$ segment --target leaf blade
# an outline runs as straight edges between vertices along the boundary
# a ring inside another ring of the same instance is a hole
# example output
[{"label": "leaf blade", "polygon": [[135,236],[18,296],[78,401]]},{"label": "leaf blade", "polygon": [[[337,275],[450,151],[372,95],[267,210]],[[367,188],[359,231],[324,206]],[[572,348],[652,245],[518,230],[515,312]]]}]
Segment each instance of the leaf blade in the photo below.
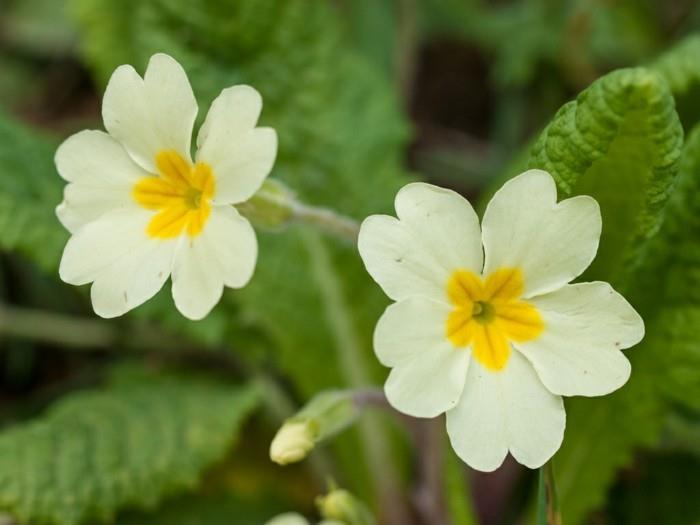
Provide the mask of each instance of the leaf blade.
[{"label": "leaf blade", "polygon": [[223,457],[231,444],[236,430],[257,403],[257,392],[249,388],[234,388],[192,380],[145,377],[114,383],[107,389],[74,393],[54,405],[40,419],[17,425],[0,434],[0,508],[11,513],[22,522],[58,525],[72,525],[89,522],[106,522],[112,519],[116,510],[123,507],[151,508],[165,497],[194,487],[204,469]]}]

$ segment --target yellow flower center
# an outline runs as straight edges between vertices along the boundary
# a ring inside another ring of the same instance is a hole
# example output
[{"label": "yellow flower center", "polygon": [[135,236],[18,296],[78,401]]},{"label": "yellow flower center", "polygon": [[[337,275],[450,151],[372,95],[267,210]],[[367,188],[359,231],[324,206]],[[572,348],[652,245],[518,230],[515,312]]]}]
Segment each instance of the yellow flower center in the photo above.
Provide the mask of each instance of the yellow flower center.
[{"label": "yellow flower center", "polygon": [[447,283],[447,294],[454,307],[446,322],[446,336],[457,347],[472,346],[473,355],[482,365],[491,370],[497,371],[504,368],[509,358],[511,350],[510,341],[522,342],[538,338],[544,327],[544,323],[540,314],[534,306],[521,299],[524,288],[522,272],[515,268],[500,268],[483,279],[472,271],[460,270],[454,272]]},{"label": "yellow flower center", "polygon": [[215,192],[215,179],[211,167],[202,161],[192,165],[176,151],[164,150],[156,155],[156,165],[160,176],[144,177],[135,184],[132,194],[137,203],[148,209],[157,211],[147,226],[147,233],[150,237],[164,239],[175,238],[185,231],[191,238],[201,233],[211,212],[210,202]]}]

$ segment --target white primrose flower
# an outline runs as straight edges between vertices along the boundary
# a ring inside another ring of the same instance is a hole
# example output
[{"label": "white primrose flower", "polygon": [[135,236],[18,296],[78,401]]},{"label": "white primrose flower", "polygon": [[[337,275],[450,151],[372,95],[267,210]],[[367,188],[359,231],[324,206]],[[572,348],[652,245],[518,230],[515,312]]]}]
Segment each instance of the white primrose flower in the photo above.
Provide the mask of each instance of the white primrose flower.
[{"label": "white primrose flower", "polygon": [[197,153],[192,161],[191,138],[198,107],[186,74],[180,64],[166,54],[153,55],[142,79],[130,65],[118,66],[107,85],[101,113],[107,131],[85,130],[68,138],[58,149],[55,160],[59,174],[67,181],[63,201],[57,208],[57,216],[72,235],[65,248],[59,274],[65,282],[76,285],[92,283],[91,296],[95,313],[106,318],[118,316],[150,299],[172,275],[172,293],[177,309],[189,319],[202,319],[219,300],[225,287],[240,288],[252,278],[257,256],[257,241],[250,223],[231,205],[248,200],[258,189],[273,166],[278,142],[274,129],[255,127],[263,105],[260,94],[250,86],[240,85],[224,89],[214,101],[197,136]]},{"label": "white primrose flower", "polygon": [[535,469],[545,463],[561,445],[565,424],[565,413],[561,396],[600,396],[620,388],[630,376],[630,363],[620,350],[637,344],[645,334],[643,320],[624,298],[604,282],[569,283],[587,268],[596,255],[601,231],[601,216],[597,202],[589,196],[578,196],[558,202],[554,180],[545,171],[531,170],[507,182],[490,200],[481,225],[469,202],[453,191],[422,183],[411,183],[400,190],[394,201],[398,218],[380,215],[368,217],[361,226],[358,248],[368,271],[394,303],[388,307],[379,321],[374,334],[374,347],[380,362],[392,369],[385,385],[386,396],[395,408],[411,416],[432,418],[446,412],[448,435],[457,454],[470,466],[481,471],[494,471],[510,452],[518,462]]}]

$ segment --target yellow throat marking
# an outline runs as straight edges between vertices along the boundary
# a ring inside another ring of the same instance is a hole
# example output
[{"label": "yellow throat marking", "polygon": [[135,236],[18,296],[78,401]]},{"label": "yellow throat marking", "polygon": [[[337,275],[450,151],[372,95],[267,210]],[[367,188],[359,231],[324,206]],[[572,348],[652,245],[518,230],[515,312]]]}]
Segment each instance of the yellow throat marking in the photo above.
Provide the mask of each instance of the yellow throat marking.
[{"label": "yellow throat marking", "polygon": [[157,211],[147,226],[147,233],[150,237],[162,239],[176,238],[184,232],[193,238],[201,233],[211,212],[211,201],[215,192],[215,179],[211,167],[202,161],[192,165],[176,151],[164,150],[157,153],[155,161],[160,176],[144,177],[136,183],[132,191],[133,197],[137,203],[148,209]]},{"label": "yellow throat marking", "polygon": [[500,268],[483,279],[472,271],[460,270],[453,272],[447,284],[447,294],[454,307],[446,322],[446,336],[457,347],[465,347],[471,345],[474,357],[485,367],[494,371],[502,370],[507,363],[511,350],[510,341],[523,342],[535,339],[540,335],[545,325],[538,310],[531,304],[521,299],[524,288],[522,273],[518,268]]}]

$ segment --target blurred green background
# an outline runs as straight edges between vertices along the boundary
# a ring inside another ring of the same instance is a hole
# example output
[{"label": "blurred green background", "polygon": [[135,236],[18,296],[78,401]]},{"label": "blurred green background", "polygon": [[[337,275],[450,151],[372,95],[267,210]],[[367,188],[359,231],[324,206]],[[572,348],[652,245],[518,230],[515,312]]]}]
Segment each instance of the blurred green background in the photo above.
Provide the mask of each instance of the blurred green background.
[{"label": "blurred green background", "polygon": [[[452,188],[482,204],[494,185],[526,165],[549,168],[565,193],[592,193],[601,200],[609,229],[592,275],[625,289],[647,322],[647,342],[633,350],[633,379],[620,393],[604,399],[567,401],[568,425],[565,446],[555,459],[565,524],[699,524],[700,520],[700,247],[700,68],[700,3],[694,0],[72,0],[0,0],[0,508],[12,523],[70,525],[93,523],[193,525],[259,525],[280,511],[297,510],[314,518],[313,500],[332,478],[367,502],[386,525],[531,523],[537,476],[510,461],[492,475],[467,471],[439,437],[431,443],[440,453],[426,460],[399,419],[382,413],[371,414],[299,465],[282,469],[269,462],[266,449],[280,422],[323,389],[381,385],[386,374],[371,353],[371,331],[387,300],[367,277],[353,248],[300,224],[279,232],[259,231],[260,259],[253,282],[242,291],[229,291],[208,319],[195,324],[178,316],[167,289],[123,319],[104,321],[92,314],[87,291],[61,284],[56,269],[67,236],[53,215],[64,187],[53,166],[54,148],[67,136],[83,128],[100,128],[100,98],[113,68],[130,62],[142,73],[151,53],[168,52],[186,68],[200,104],[199,123],[219,90],[239,82],[256,86],[265,100],[262,122],[279,130],[280,150],[274,173],[308,203],[327,206],[357,219],[389,210],[397,188],[416,177]],[[575,125],[611,126],[591,151],[577,151],[562,106],[580,94]],[[546,153],[556,130],[561,140],[551,148],[568,148],[569,162]],[[610,96],[602,110],[596,100]],[[613,70],[642,66],[607,76]]]}]

